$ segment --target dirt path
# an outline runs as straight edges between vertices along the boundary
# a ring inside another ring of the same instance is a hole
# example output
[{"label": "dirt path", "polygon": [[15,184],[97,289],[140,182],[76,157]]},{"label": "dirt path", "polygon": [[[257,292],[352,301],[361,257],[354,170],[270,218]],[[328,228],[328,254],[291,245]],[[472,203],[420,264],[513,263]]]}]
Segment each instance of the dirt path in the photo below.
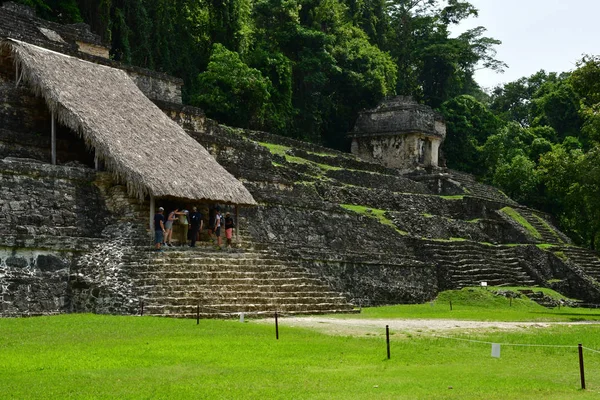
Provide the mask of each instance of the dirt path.
[{"label": "dirt path", "polygon": [[[505,330],[541,329],[556,325],[600,324],[600,322],[496,322],[432,319],[345,319],[317,316],[309,316],[305,317],[287,317],[279,319],[279,325],[283,327],[297,327],[313,329],[326,334],[346,336],[373,336],[385,334],[385,326],[389,325],[390,331],[397,335],[403,335],[422,334],[426,335],[441,334],[450,332],[459,333]],[[274,324],[274,318],[268,319],[255,320],[256,323],[263,323]]]}]

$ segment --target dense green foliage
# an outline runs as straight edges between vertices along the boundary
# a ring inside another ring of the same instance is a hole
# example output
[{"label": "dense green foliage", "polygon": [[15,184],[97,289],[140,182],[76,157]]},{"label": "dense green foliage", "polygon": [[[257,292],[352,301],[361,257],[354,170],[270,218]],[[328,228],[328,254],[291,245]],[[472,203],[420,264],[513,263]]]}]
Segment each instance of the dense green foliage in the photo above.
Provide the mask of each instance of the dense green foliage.
[{"label": "dense green foliage", "polygon": [[483,180],[500,188],[515,200],[555,215],[563,229],[579,244],[597,248],[600,242],[600,119],[597,114],[600,109],[600,57],[586,56],[577,65],[574,71],[560,74],[541,72],[495,88],[487,100],[479,101],[469,96],[459,96],[445,102],[440,109],[448,121],[448,137],[444,147],[448,166],[476,174]]},{"label": "dense green foliage", "polygon": [[396,94],[411,95],[435,108],[458,95],[469,94],[480,96],[481,92],[473,78],[475,67],[502,69],[504,65],[495,59],[494,46],[500,42],[484,36],[485,29],[481,27],[468,31],[457,37],[451,37],[450,28],[464,19],[476,16],[478,11],[468,2],[459,0],[226,0],[19,0],[35,7],[40,16],[62,22],[85,21],[112,46],[111,57],[122,62],[158,70],[184,79],[184,101],[204,108],[208,116],[230,125],[264,130],[328,145],[338,149],[348,149],[346,136],[361,109],[374,106],[385,96]]}]

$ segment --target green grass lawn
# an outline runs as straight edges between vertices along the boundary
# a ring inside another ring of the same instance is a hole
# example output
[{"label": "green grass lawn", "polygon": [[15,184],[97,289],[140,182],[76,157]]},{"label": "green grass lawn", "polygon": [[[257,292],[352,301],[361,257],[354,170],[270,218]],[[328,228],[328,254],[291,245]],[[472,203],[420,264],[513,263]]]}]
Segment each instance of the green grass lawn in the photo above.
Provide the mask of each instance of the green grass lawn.
[{"label": "green grass lawn", "polygon": [[[510,290],[515,292],[519,289],[531,289],[535,291],[541,291],[557,300],[565,297],[550,289],[544,288],[498,287],[479,288],[478,287],[452,291],[441,292],[435,301],[429,303],[417,305],[400,305],[365,308],[359,315],[341,315],[337,318],[438,318],[468,320],[493,321],[562,321],[567,322],[591,320],[600,320],[600,309],[571,308],[565,307],[549,309],[541,306],[525,297],[512,299],[512,303],[507,297],[495,295],[494,292],[500,290],[505,291]],[[452,301],[452,310],[449,308]]]},{"label": "green grass lawn", "polygon": [[[523,347],[502,346],[502,358],[490,358],[491,345],[451,340],[417,334],[410,337],[392,334],[392,359],[387,361],[384,336],[362,338],[324,335],[310,330],[280,326],[280,340],[275,340],[274,327],[270,325],[212,320],[180,320],[163,318],[86,315],[80,314],[19,319],[0,319],[0,398],[30,399],[103,398],[164,399],[481,399],[596,399],[600,394],[600,354],[585,351],[588,390],[580,390],[577,350],[573,348]],[[525,343],[575,346],[579,342],[592,349],[600,349],[600,329],[595,326],[561,326],[546,329],[532,328],[523,331],[478,333],[467,336],[449,333],[449,336],[502,343]]]}]

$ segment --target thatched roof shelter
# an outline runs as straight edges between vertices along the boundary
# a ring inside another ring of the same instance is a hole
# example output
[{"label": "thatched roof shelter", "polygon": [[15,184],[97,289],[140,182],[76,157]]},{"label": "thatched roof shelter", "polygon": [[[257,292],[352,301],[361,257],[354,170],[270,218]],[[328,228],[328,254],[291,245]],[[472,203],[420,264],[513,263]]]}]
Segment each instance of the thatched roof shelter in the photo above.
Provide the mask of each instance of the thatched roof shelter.
[{"label": "thatched roof shelter", "polygon": [[174,197],[189,200],[203,200],[242,205],[255,205],[255,201],[244,185],[228,172],[196,141],[146,97],[124,71],[89,62],[12,39],[5,39],[0,42],[1,51],[12,53],[18,67],[23,73],[23,78],[37,95],[41,95],[59,122],[76,132],[84,139],[87,145],[95,150],[97,156],[116,177],[126,183],[130,193],[142,198],[148,195],[159,197]]}]

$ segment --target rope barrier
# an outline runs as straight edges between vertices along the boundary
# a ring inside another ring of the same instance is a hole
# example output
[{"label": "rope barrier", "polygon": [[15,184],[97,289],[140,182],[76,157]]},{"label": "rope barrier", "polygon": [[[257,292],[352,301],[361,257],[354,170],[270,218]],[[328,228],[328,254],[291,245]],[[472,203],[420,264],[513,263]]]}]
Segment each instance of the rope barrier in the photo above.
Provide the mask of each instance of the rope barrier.
[{"label": "rope barrier", "polygon": [[[575,345],[554,345],[532,344],[498,343],[486,341],[477,340],[460,338],[451,337],[439,335],[432,335],[434,337],[452,340],[469,342],[490,345],[494,344],[498,344],[502,346],[523,347],[535,347],[558,348],[579,348]],[[600,351],[585,347],[582,348],[595,353],[600,353]]]},{"label": "rope barrier", "polygon": [[591,352],[600,354],[600,351],[592,349],[587,347],[584,347],[582,348],[588,351],[592,351]]}]

